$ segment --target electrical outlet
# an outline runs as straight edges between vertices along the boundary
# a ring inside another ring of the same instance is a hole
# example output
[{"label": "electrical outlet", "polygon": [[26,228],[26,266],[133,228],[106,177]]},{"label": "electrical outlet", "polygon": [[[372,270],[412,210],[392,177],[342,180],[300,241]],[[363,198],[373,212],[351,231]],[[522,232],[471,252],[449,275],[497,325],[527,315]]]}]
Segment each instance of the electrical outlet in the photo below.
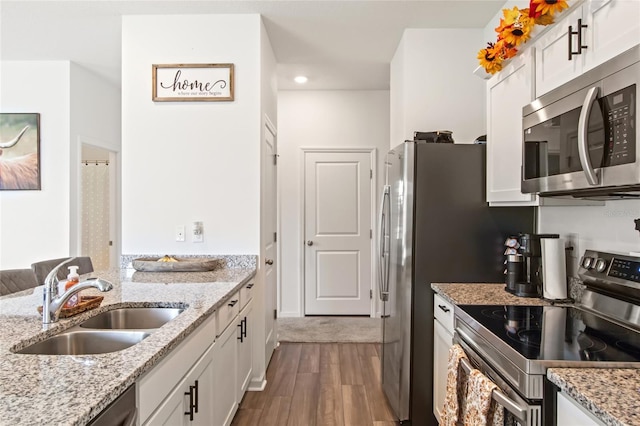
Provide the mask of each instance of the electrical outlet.
[{"label": "electrical outlet", "polygon": [[565,241],[567,268],[567,276],[577,276],[578,266],[579,261],[582,255],[579,244],[579,237],[577,233],[570,233],[564,236]]},{"label": "electrical outlet", "polygon": [[185,226],[183,225],[178,225],[180,226],[176,226],[175,235],[175,237],[176,241],[180,242],[184,242],[185,240]]}]

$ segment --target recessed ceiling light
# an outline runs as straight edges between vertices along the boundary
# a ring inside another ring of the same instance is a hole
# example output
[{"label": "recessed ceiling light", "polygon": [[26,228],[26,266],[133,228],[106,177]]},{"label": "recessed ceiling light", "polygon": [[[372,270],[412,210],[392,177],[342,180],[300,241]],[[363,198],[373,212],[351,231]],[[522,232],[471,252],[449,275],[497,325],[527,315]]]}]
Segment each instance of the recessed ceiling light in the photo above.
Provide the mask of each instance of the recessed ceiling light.
[{"label": "recessed ceiling light", "polygon": [[299,84],[303,84],[307,82],[308,80],[309,79],[305,76],[296,76],[294,79],[295,82]]}]

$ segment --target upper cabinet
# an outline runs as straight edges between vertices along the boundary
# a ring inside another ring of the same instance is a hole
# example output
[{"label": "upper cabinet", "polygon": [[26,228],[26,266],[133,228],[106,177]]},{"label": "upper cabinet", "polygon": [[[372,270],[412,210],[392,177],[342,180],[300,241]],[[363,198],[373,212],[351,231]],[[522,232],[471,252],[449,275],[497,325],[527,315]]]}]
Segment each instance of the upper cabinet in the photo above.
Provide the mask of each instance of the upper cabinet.
[{"label": "upper cabinet", "polygon": [[[640,43],[640,0],[599,0],[582,2],[567,12],[535,40],[522,47],[520,53],[501,70],[487,81],[486,91],[487,165],[487,201],[494,206],[586,205],[602,205],[603,202],[544,197],[521,193],[522,139],[522,111],[524,106],[543,94],[569,81],[577,76]],[[569,43],[572,44],[571,60],[569,60]],[[578,50],[578,40],[584,48]]]},{"label": "upper cabinet", "polygon": [[584,2],[571,11],[567,13],[534,43],[535,53],[535,96],[540,96],[636,45],[640,42],[640,0],[595,0]]},{"label": "upper cabinet", "polygon": [[509,63],[502,71],[492,77],[487,83],[487,124],[487,201],[492,204],[513,203],[524,205],[532,205],[536,203],[537,196],[521,193],[522,133],[522,108],[533,100],[533,63],[531,49],[527,49]]}]

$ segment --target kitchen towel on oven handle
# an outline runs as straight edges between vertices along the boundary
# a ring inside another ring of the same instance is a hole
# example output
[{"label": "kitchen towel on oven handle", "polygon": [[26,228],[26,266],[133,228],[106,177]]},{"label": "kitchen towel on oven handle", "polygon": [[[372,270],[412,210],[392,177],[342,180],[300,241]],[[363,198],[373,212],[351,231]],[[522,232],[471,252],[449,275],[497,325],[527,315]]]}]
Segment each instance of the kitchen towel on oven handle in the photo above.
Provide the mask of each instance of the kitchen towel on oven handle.
[{"label": "kitchen towel on oven handle", "polygon": [[[475,380],[486,381],[491,384],[486,386],[491,388],[489,395],[490,407],[488,412],[492,414],[485,421],[479,420],[476,422],[471,421],[467,424],[465,418],[466,412],[463,413],[464,425],[484,425],[495,426],[507,424],[513,424],[513,419],[522,424],[527,424],[527,411],[509,398],[506,394],[502,392],[498,386],[478,370],[476,370],[466,357],[461,360],[460,364],[463,370],[469,375],[468,377],[474,376]],[[470,397],[468,393],[465,396],[465,400]],[[505,419],[510,420],[505,423]],[[469,386],[468,381],[466,386]],[[478,379],[481,377],[485,379]]]},{"label": "kitchen towel on oven handle", "polygon": [[467,372],[462,367],[461,361],[468,359],[462,347],[458,344],[454,344],[449,350],[447,369],[447,382],[444,407],[441,414],[440,426],[456,426],[460,424],[461,415],[461,410],[465,403],[464,399],[466,395],[466,378]]},{"label": "kitchen towel on oven handle", "polygon": [[499,387],[477,369],[472,369],[467,379],[465,404],[463,410],[463,425],[493,426],[504,425],[504,409],[497,403],[493,397],[494,393],[499,391]]}]

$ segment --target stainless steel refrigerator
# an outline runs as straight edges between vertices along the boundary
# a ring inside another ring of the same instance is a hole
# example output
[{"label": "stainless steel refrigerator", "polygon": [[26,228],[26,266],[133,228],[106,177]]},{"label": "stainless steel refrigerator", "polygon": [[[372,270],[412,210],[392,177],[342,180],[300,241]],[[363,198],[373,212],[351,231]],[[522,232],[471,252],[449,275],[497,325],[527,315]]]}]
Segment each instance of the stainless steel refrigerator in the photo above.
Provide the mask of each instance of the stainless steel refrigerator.
[{"label": "stainless steel refrigerator", "polygon": [[383,306],[382,380],[384,392],[399,421],[419,425],[437,425],[433,412],[433,292],[430,286],[433,282],[504,283],[504,241],[508,235],[534,231],[534,207],[489,207],[485,200],[486,145],[429,143],[408,141],[392,149],[386,156],[386,183],[381,199],[379,240],[379,291]]}]

